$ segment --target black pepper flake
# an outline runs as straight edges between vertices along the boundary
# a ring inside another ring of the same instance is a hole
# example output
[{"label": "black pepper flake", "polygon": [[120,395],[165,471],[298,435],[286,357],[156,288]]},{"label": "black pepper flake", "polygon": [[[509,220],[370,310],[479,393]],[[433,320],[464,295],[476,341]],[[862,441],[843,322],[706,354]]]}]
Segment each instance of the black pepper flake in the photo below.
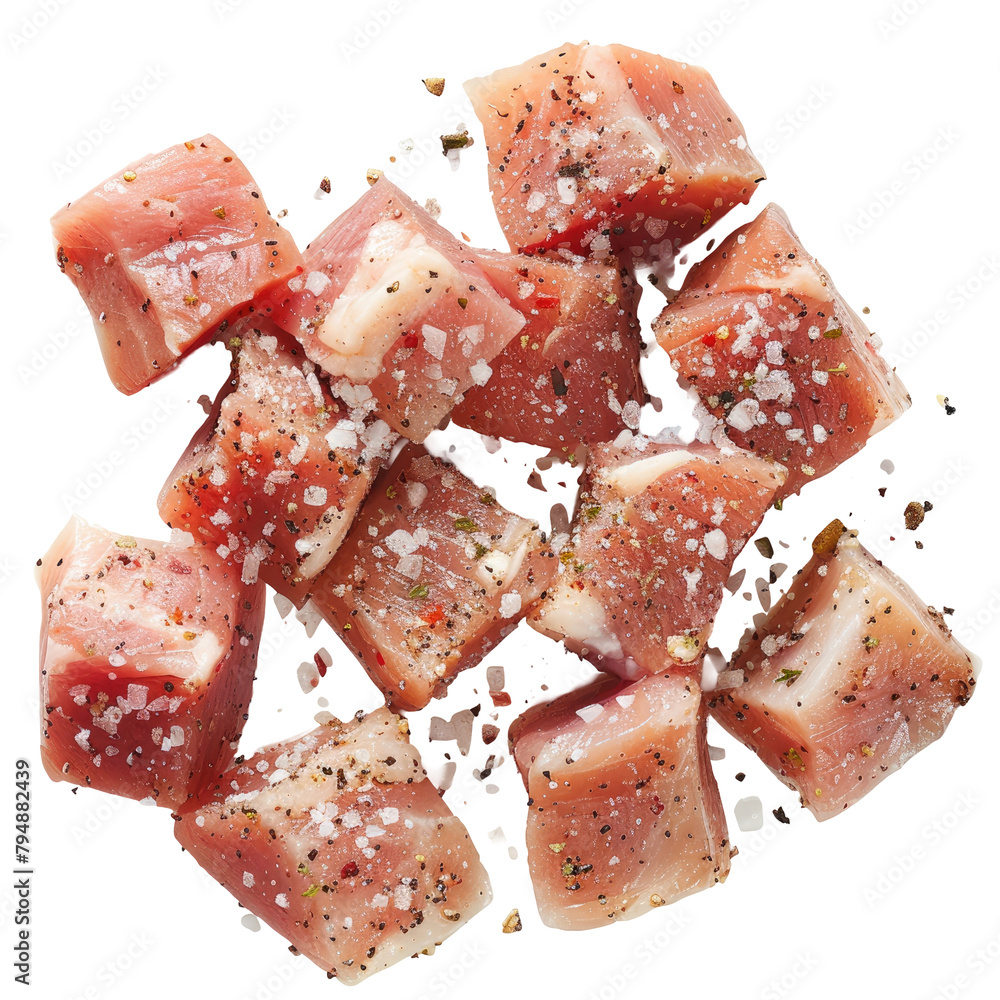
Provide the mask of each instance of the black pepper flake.
[{"label": "black pepper flake", "polygon": [[782,806],[777,809],[771,811],[777,821],[784,824],[790,824],[790,819],[786,815]]}]

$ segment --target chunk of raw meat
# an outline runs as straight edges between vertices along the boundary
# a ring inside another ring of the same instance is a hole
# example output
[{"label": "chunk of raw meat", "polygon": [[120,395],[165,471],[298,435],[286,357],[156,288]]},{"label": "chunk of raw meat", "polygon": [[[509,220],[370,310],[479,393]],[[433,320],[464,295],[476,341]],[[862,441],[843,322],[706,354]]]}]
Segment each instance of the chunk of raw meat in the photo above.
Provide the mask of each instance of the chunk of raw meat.
[{"label": "chunk of raw meat", "polygon": [[560,576],[528,622],[602,668],[631,678],[696,663],[702,655],[734,560],[756,529],[784,479],[783,468],[727,445],[722,449],[699,443],[689,445],[637,436],[622,444],[601,444],[590,451],[572,533],[559,550]]},{"label": "chunk of raw meat", "polygon": [[497,215],[511,249],[533,252],[545,246],[602,256],[620,251],[626,261],[653,258],[669,261],[678,247],[693,240],[737,204],[748,202],[765,172],[747,146],[740,123],[706,70],[620,45],[566,44],[525,63],[464,84],[484,128],[490,162],[490,186]]},{"label": "chunk of raw meat", "polygon": [[443,941],[491,901],[491,884],[465,827],[451,812],[427,777],[417,752],[408,741],[406,722],[382,708],[344,723],[334,720],[299,738],[266,747],[223,776],[215,803],[184,815],[175,826],[176,837],[206,871],[225,886],[241,904],[289,940],[295,948],[333,976],[351,984]]},{"label": "chunk of raw meat", "polygon": [[253,300],[302,271],[302,258],[291,238],[270,215],[250,173],[231,150],[211,134],[136,161],[57,213],[52,220],[59,266],[77,286],[91,313],[106,366],[114,384],[123,393],[132,394],[162,375],[229,318]]},{"label": "chunk of raw meat", "polygon": [[730,868],[730,848],[724,812],[709,760],[700,688],[695,680],[675,673],[650,676],[630,685],[610,676],[552,702],[531,709],[511,725],[510,742],[529,795],[527,835],[528,863],[539,911],[545,925],[566,929],[583,929],[607,925],[611,919],[628,919],[725,880]]},{"label": "chunk of raw meat", "polygon": [[302,342],[309,357],[335,378],[369,386],[385,419],[399,432],[419,442],[442,422],[466,388],[487,383],[492,371],[489,363],[524,325],[524,318],[496,292],[470,250],[383,176],[353,205],[306,247],[304,275],[290,282],[288,299],[274,314],[275,319]]},{"label": "chunk of raw meat", "polygon": [[494,373],[484,387],[472,386],[452,413],[453,421],[483,434],[528,442],[561,452],[572,451],[577,444],[614,439],[626,426],[636,429],[645,395],[639,371],[641,340],[636,310],[641,288],[614,259],[568,263],[551,255],[530,257],[489,251],[475,252],[492,283],[526,318],[526,325],[491,364]]},{"label": "chunk of raw meat", "polygon": [[802,246],[782,209],[770,204],[755,221],[736,231],[689,274],[680,292],[654,324],[659,343],[669,354],[682,384],[694,386],[705,410],[701,436],[708,439],[716,422],[722,422],[729,437],[740,446],[786,465],[789,471],[781,496],[799,492],[803,485],[831,471],[864,446],[870,436],[889,424],[911,405],[906,389],[878,352],[879,341],[844,300],[818,262]]},{"label": "chunk of raw meat", "polygon": [[358,658],[393,707],[417,710],[443,694],[458,672],[474,665],[503,637],[513,630],[555,576],[555,560],[537,524],[504,509],[487,489],[481,489],[455,469],[428,454],[421,446],[408,445],[375,483],[342,547],[315,584],[312,601]]},{"label": "chunk of raw meat", "polygon": [[373,401],[369,391],[343,383],[344,398],[335,397],[299,344],[268,321],[246,319],[232,327],[233,371],[206,421],[160,491],[160,513],[167,524],[213,544],[221,558],[232,558],[241,564],[244,582],[262,579],[300,606],[305,601],[313,578],[327,565],[346,534],[356,511],[398,437],[385,422],[369,414]]},{"label": "chunk of raw meat", "polygon": [[74,516],[39,563],[38,578],[43,600],[41,647],[42,760],[48,776],[178,810],[231,764],[249,705],[264,605],[263,586],[241,584],[238,569],[181,533],[166,543],[116,535]]},{"label": "chunk of raw meat", "polygon": [[730,668],[743,674],[743,685],[715,692],[709,704],[713,715],[725,729],[755,752],[778,777],[801,794],[802,801],[821,821],[840,813],[943,734],[956,708],[966,703],[973,693],[980,664],[951,634],[940,613],[924,604],[909,587],[876,559],[836,520],[813,542],[815,554],[770,612],[762,627],[746,638]]}]

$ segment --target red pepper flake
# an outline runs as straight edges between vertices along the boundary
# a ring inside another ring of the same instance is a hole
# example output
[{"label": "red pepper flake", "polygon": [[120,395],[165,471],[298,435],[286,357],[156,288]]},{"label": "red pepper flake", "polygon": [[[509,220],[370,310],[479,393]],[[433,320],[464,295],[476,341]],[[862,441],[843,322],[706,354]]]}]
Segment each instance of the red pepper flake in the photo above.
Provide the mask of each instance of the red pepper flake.
[{"label": "red pepper flake", "polygon": [[444,610],[441,604],[428,604],[421,612],[419,616],[428,625],[433,626],[443,621],[445,617]]},{"label": "red pepper flake", "polygon": [[324,661],[319,652],[314,653],[314,659],[320,678],[325,677],[327,670],[327,665]]},{"label": "red pepper flake", "polygon": [[708,333],[702,337],[702,343],[706,346],[711,348],[715,346],[716,342],[716,335],[713,333]]},{"label": "red pepper flake", "polygon": [[412,333],[407,333],[403,339],[403,346],[406,348],[415,348],[419,346],[419,335]]},{"label": "red pepper flake", "polygon": [[658,816],[664,811],[665,807],[657,795],[653,796],[654,801],[650,806],[650,810],[654,815]]},{"label": "red pepper flake", "polygon": [[535,302],[538,308],[544,309],[553,308],[558,308],[561,299],[557,296],[549,295],[540,295],[536,297]]},{"label": "red pepper flake", "polygon": [[385,666],[385,660],[381,652],[376,651],[376,661],[379,666]]},{"label": "red pepper flake", "polygon": [[490,695],[493,701],[494,707],[505,707],[511,705],[511,697],[506,691],[491,691]]},{"label": "red pepper flake", "polygon": [[354,877],[358,875],[359,871],[358,865],[355,861],[351,861],[344,865],[341,871],[341,878],[345,879]]}]

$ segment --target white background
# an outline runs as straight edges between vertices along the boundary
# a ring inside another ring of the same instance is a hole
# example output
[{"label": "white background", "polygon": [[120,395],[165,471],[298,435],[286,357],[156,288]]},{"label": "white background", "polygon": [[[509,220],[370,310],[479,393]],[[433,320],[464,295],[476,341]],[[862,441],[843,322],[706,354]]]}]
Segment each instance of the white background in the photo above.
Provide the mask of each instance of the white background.
[{"label": "white background", "polygon": [[[73,509],[115,530],[162,537],[154,499],[177,454],[203,418],[196,398],[215,393],[227,369],[222,351],[205,351],[156,385],[128,399],[111,388],[78,295],[56,269],[47,220],[54,210],[141,155],[211,130],[242,153],[274,210],[302,245],[362,192],[367,167],[385,168],[417,199],[439,198],[445,224],[480,246],[500,244],[486,184],[484,145],[459,83],[569,40],[618,41],[709,66],[770,174],[751,208],[733,213],[711,232],[716,238],[777,200],[856,308],[864,307],[913,396],[912,410],[858,456],[765,520],[786,583],[805,558],[808,537],[839,515],[930,604],[955,608],[954,627],[986,663],[976,696],[943,738],[847,813],[821,826],[747,753],[714,728],[710,739],[728,752],[716,768],[728,811],[741,795],[759,794],[768,820],[760,834],[731,833],[741,850],[727,884],[631,922],[578,934],[547,930],[537,918],[523,860],[524,791],[509,760],[493,771],[490,791],[474,775],[490,751],[507,754],[503,736],[487,750],[477,735],[445,799],[466,820],[493,876],[497,900],[430,958],[404,962],[358,988],[365,997],[507,997],[511,990],[570,998],[696,995],[703,998],[996,997],[1000,988],[1000,867],[992,859],[998,824],[993,716],[999,699],[992,655],[998,636],[995,449],[997,232],[997,8],[971,0],[675,3],[378,1],[353,3],[8,1],[0,15],[0,78],[5,116],[0,261],[8,361],[2,373],[8,447],[0,551],[6,689],[2,768],[10,789],[16,756],[33,761],[33,986],[38,998],[291,997],[341,990],[269,930],[248,931],[235,902],[179,852],[167,813],[47,781],[38,763],[36,651],[39,603],[30,568]],[[375,690],[325,626],[312,639],[270,610],[245,751],[310,727],[321,695],[337,715],[378,704]],[[587,669],[522,628],[486,662],[505,666],[514,705],[499,716],[504,728],[521,706],[588,677]],[[516,509],[543,517],[567,492],[528,490],[524,450],[505,447],[487,463],[472,461],[471,436],[458,436],[454,457]],[[455,745],[425,742],[427,719],[484,702],[480,723],[490,711],[482,666],[457,682],[448,698],[412,720],[416,738],[435,777]],[[688,406],[653,351],[647,373],[666,410],[644,415],[644,428],[688,423]],[[759,603],[735,595],[724,610],[717,641],[728,652]],[[295,669],[323,644],[336,663],[316,692],[302,694]],[[12,978],[13,896],[6,877],[0,889],[0,939],[4,984]],[[453,173],[436,141],[464,120],[478,140]],[[905,503],[928,497],[935,506],[916,536],[901,529]],[[10,799],[4,794],[2,864],[13,868]],[[500,923],[513,905],[521,909],[524,932],[502,936]],[[748,545],[746,591],[768,564]],[[448,78],[443,98],[429,96],[419,81],[434,74]],[[662,305],[659,291],[647,288],[642,315],[647,324]],[[313,197],[324,174],[334,189],[323,201]],[[936,395],[948,394],[958,413],[946,417]],[[792,822],[780,827],[769,814],[781,804]]]}]

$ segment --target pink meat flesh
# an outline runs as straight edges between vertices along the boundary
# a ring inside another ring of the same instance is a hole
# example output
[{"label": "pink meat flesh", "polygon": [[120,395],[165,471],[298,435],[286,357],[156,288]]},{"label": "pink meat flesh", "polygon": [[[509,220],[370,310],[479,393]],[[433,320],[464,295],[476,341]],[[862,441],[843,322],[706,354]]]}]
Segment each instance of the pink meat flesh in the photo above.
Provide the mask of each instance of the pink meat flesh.
[{"label": "pink meat flesh", "polygon": [[271,216],[251,175],[232,150],[210,134],[138,160],[55,214],[52,222],[59,266],[75,284],[90,309],[108,373],[117,389],[130,395],[159,377],[235,313],[302,271],[302,259],[291,238]]},{"label": "pink meat flesh", "polygon": [[518,624],[555,576],[555,560],[536,524],[504,509],[491,494],[417,445],[408,445],[376,482],[338,553],[314,585],[312,601],[349,646],[393,707],[419,710],[434,697],[441,697],[457,673],[474,665]]},{"label": "pink meat flesh", "polygon": [[820,264],[803,248],[783,211],[772,204],[753,222],[736,231],[690,273],[678,295],[653,325],[683,385],[693,386],[701,400],[702,436],[707,441],[718,424],[736,444],[787,466],[789,474],[780,496],[799,492],[805,484],[833,470],[909,407],[911,397],[877,350],[879,342],[839,293]]},{"label": "pink meat flesh", "polygon": [[564,539],[559,553],[560,575],[547,597],[529,617],[529,624],[591,660],[597,666],[632,678],[686,665],[695,671],[713,624],[733,562],[760,523],[784,477],[783,468],[729,446],[721,450],[712,445],[657,442],[638,435],[622,445],[599,445],[590,451],[572,534]]},{"label": "pink meat flesh", "polygon": [[706,70],[621,45],[599,45],[566,44],[525,63],[464,84],[485,132],[490,162],[490,186],[496,213],[512,250],[563,248],[600,258],[618,251],[628,260],[671,260],[677,248],[695,239],[735,205],[748,202],[765,173],[745,143],[742,126]]},{"label": "pink meat flesh", "polygon": [[680,674],[658,674],[631,684],[607,677],[565,697],[530,710],[513,723],[510,734],[514,755],[529,794],[527,837],[529,867],[540,915],[548,926],[574,930],[603,926],[615,919],[628,919],[725,880],[730,868],[730,848],[723,808],[709,761],[700,689],[695,681]]},{"label": "pink meat flesh", "polygon": [[309,357],[333,377],[371,388],[384,418],[401,433],[419,442],[442,422],[467,388],[486,383],[493,371],[489,364],[523,326],[524,318],[498,295],[470,250],[383,176],[350,208],[308,245],[305,254],[306,274],[289,282],[287,298],[273,317],[302,342]]},{"label": "pink meat flesh", "polygon": [[370,413],[372,401],[346,383],[344,398],[334,396],[321,372],[305,356],[301,346],[268,321],[246,319],[232,327],[233,369],[210,415],[171,474],[160,494],[160,513],[167,524],[211,543],[222,557],[237,560],[245,583],[260,578],[300,606],[307,598],[311,583],[336,552],[375,476],[398,437],[387,424]]},{"label": "pink meat flesh", "polygon": [[442,942],[491,901],[490,881],[465,827],[449,810],[423,771],[418,753],[408,742],[406,723],[382,708],[345,724],[334,720],[299,738],[266,747],[223,776],[215,802],[182,817],[175,827],[176,838],[204,869],[227,888],[241,904],[290,941],[295,949],[348,985]]},{"label": "pink meat flesh", "polygon": [[762,627],[746,639],[731,665],[743,684],[712,693],[710,705],[713,716],[731,733],[753,750],[776,775],[799,792],[804,803],[821,821],[842,812],[944,732],[956,708],[967,703],[975,687],[980,661],[955,640],[940,614],[922,602],[910,588],[862,547],[855,534],[837,520],[816,539],[817,553],[796,576],[786,595],[774,606]]},{"label": "pink meat flesh", "polygon": [[484,386],[471,386],[451,415],[454,422],[485,434],[546,446],[558,454],[572,453],[578,444],[610,440],[627,427],[638,428],[640,406],[646,399],[638,367],[642,344],[636,313],[641,288],[617,260],[565,262],[551,255],[531,257],[488,251],[476,251],[478,260],[497,289],[526,319],[526,325],[491,364],[494,373]]},{"label": "pink meat flesh", "polygon": [[41,561],[38,573],[43,602],[41,645],[42,760],[50,777],[179,810],[232,762],[249,704],[264,606],[263,586],[241,584],[238,568],[185,537],[166,543],[116,535],[74,516]]}]

